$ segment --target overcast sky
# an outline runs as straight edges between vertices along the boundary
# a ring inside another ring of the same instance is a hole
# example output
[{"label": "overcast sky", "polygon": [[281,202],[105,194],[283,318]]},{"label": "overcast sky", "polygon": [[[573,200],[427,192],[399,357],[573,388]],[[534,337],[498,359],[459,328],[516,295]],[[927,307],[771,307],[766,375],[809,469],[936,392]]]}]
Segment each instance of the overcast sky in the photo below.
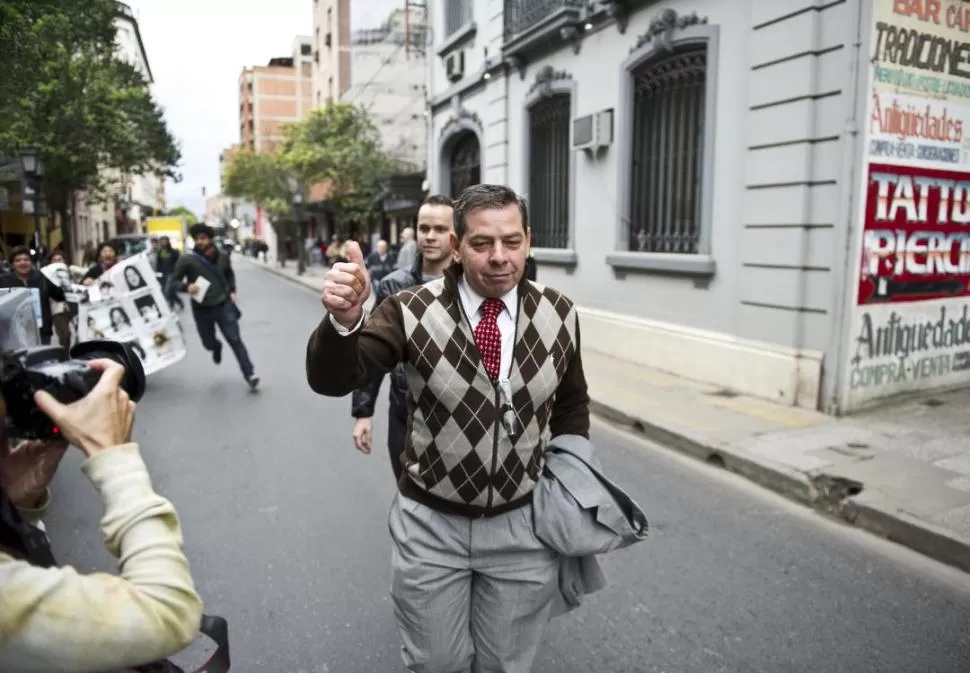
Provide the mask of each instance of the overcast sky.
[{"label": "overcast sky", "polygon": [[[239,141],[238,123],[238,76],[244,66],[266,64],[270,58],[290,55],[293,39],[298,35],[312,35],[313,0],[126,0],[135,12],[155,82],[153,92],[165,111],[170,128],[181,144],[183,157],[182,182],[167,186],[167,206],[182,204],[200,214],[204,212],[203,186],[209,195],[219,192],[218,156],[223,149]],[[351,0],[353,28],[378,27],[393,9],[404,6],[404,0]]]}]

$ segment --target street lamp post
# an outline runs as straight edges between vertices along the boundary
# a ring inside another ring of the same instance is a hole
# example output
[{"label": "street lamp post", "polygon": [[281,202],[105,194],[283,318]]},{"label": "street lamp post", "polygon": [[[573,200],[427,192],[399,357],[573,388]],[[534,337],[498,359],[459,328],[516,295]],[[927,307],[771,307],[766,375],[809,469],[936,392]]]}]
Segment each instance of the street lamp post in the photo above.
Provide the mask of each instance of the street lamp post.
[{"label": "street lamp post", "polygon": [[21,166],[23,174],[22,207],[28,206],[33,215],[34,223],[34,232],[33,249],[35,255],[39,253],[41,244],[40,223],[41,212],[44,203],[41,197],[41,181],[43,174],[43,164],[39,151],[33,148],[24,148],[20,153]]},{"label": "street lamp post", "polygon": [[289,186],[291,191],[292,203],[292,209],[294,221],[295,244],[298,255],[298,275],[303,275],[306,270],[305,257],[306,253],[304,240],[302,211],[303,203],[303,186],[301,182],[292,176],[289,180]]}]

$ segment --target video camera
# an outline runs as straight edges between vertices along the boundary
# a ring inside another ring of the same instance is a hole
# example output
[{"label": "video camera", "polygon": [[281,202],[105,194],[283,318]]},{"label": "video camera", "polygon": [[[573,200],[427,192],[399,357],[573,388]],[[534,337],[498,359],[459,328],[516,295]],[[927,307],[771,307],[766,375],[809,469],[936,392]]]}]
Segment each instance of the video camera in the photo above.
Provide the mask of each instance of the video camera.
[{"label": "video camera", "polygon": [[122,365],[125,371],[121,385],[132,401],[138,402],[145,392],[145,374],[141,361],[128,345],[108,340],[94,340],[76,344],[70,351],[58,346],[41,345],[39,335],[39,318],[41,314],[37,294],[26,289],[0,289],[0,387],[6,406],[5,430],[9,439],[60,439],[60,429],[35,405],[34,396],[37,391],[46,391],[63,404],[73,403],[90,393],[99,380],[102,373],[88,365],[91,360],[106,359]]},{"label": "video camera", "polygon": [[51,439],[60,437],[59,429],[34,403],[34,394],[39,391],[46,391],[63,404],[70,404],[86,396],[98,382],[102,373],[86,364],[94,359],[107,359],[122,365],[126,369],[121,385],[132,401],[139,402],[145,390],[145,375],[141,361],[128,344],[107,340],[94,340],[76,344],[69,352],[60,346],[38,346],[0,354],[0,390],[6,403],[7,416],[5,420],[7,437],[21,439]]}]

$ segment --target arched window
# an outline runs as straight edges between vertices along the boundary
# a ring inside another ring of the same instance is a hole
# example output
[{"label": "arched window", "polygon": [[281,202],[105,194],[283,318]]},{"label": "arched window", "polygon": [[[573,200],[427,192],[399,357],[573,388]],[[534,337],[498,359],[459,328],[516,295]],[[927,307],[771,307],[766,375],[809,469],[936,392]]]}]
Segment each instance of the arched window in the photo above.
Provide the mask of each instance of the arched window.
[{"label": "arched window", "polygon": [[479,142],[476,134],[472,132],[465,132],[456,141],[451,151],[450,170],[450,177],[451,197],[456,199],[467,186],[479,184],[481,180],[481,155]]}]

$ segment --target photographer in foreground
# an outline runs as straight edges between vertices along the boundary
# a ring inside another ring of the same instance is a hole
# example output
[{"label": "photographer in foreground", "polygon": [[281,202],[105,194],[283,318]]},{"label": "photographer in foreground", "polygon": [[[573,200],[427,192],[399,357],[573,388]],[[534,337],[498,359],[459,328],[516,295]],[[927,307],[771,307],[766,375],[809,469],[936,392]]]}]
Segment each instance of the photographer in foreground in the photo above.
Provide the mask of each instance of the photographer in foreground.
[{"label": "photographer in foreground", "polygon": [[[106,548],[120,561],[120,577],[101,573],[82,575],[72,568],[44,567],[53,560],[45,537],[28,523],[41,517],[49,499],[47,487],[67,446],[64,441],[26,441],[11,449],[5,437],[0,437],[0,670],[13,673],[52,672],[95,673],[132,667],[165,658],[186,648],[198,634],[203,603],[196,592],[181,545],[181,532],[173,505],[153,492],[147,470],[136,445],[130,439],[136,406],[120,386],[126,368],[107,360],[94,360],[87,364],[103,373],[90,394],[66,407],[44,392],[34,397],[39,408],[56,423],[64,437],[87,454],[81,469],[103,497],[104,513],[101,524]],[[0,397],[0,412],[6,412],[6,403]]]}]

